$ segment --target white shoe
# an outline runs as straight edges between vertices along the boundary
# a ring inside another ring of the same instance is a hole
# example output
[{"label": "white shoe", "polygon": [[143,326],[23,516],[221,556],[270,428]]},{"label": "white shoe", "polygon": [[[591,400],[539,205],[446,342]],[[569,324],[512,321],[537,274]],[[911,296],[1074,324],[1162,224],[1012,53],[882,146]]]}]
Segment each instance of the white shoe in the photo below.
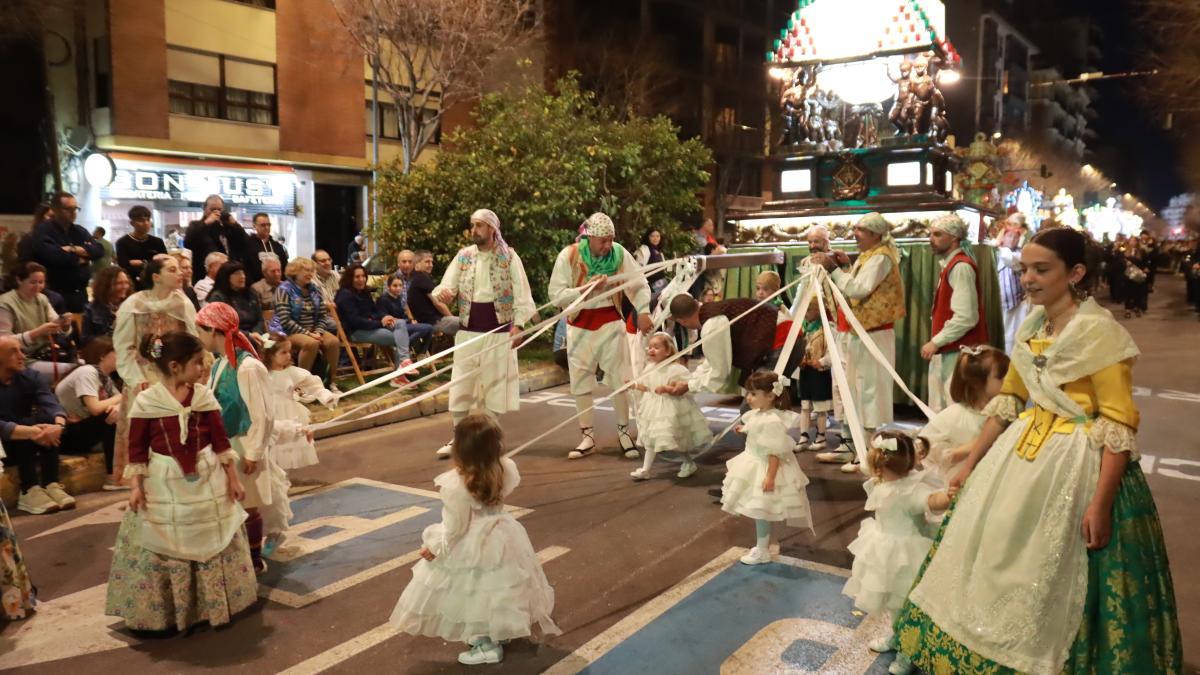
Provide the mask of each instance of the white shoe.
[{"label": "white shoe", "polygon": [[910,659],[902,654],[897,654],[893,663],[889,666],[888,671],[891,675],[909,675],[913,670],[913,666]]},{"label": "white shoe", "polygon": [[493,664],[500,663],[503,657],[503,649],[499,644],[489,641],[483,645],[479,645],[473,646],[470,650],[463,652],[458,655],[458,662],[465,665]]},{"label": "white shoe", "polygon": [[452,441],[440,447],[436,452],[437,458],[442,459],[446,459],[450,457],[452,452]]},{"label": "white shoe", "polygon": [[47,493],[46,489],[40,486],[34,486],[28,490],[20,493],[18,504],[18,509],[27,513],[37,515],[56,512],[60,510],[60,508],[56,501]]},{"label": "white shoe", "polygon": [[49,497],[58,505],[61,510],[67,510],[75,508],[76,504],[76,500],[65,491],[61,483],[55,482],[46,486],[45,490]]},{"label": "white shoe", "polygon": [[802,452],[810,447],[810,441],[807,433],[802,433],[799,439],[795,444],[793,448],[793,452]]},{"label": "white shoe", "polygon": [[825,463],[833,463],[842,464],[851,461],[854,457],[854,453],[839,451],[827,452],[818,453],[816,456],[817,461]]},{"label": "white shoe", "polygon": [[813,451],[824,449],[826,446],[826,439],[825,434],[818,434],[814,439],[810,445],[809,443],[808,450]]},{"label": "white shoe", "polygon": [[855,461],[851,461],[844,464],[840,467],[840,472],[847,474],[853,474],[861,472],[861,465]]},{"label": "white shoe", "polygon": [[113,481],[110,477],[105,480],[101,490],[108,491],[122,491],[129,490],[130,487],[122,484],[118,481]]},{"label": "white shoe", "polygon": [[677,474],[678,478],[683,479],[687,478],[695,474],[698,470],[698,466],[694,461],[688,460],[684,460]]},{"label": "white shoe", "polygon": [[567,458],[573,460],[580,459],[594,453],[595,449],[594,431],[592,427],[581,428],[582,439],[577,447],[568,453]]},{"label": "white shoe", "polygon": [[895,634],[889,633],[887,636],[881,637],[867,644],[869,650],[878,653],[888,653],[896,650]]},{"label": "white shoe", "polygon": [[641,481],[649,479],[651,476],[649,471],[644,468],[638,468],[630,473],[630,476],[636,481]]},{"label": "white shoe", "polygon": [[769,549],[763,549],[755,546],[744,556],[740,558],[740,563],[748,565],[758,565],[772,562]]},{"label": "white shoe", "polygon": [[628,429],[628,425],[618,425],[618,440],[621,447],[624,452],[624,457],[630,459],[638,459],[640,454],[633,439],[630,435]]}]

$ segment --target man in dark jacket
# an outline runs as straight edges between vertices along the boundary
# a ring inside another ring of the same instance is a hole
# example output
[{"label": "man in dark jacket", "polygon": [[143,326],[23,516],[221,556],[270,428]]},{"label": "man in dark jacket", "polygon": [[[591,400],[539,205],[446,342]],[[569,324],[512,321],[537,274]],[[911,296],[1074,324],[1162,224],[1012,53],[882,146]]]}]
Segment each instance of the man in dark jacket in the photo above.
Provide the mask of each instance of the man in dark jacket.
[{"label": "man in dark jacket", "polygon": [[137,289],[144,290],[140,278],[145,267],[156,255],[167,253],[165,241],[151,234],[152,218],[151,212],[146,206],[136,205],[127,212],[132,231],[118,239],[115,243],[117,263],[127,272]]},{"label": "man in dark jacket", "polygon": [[86,290],[91,276],[90,262],[105,255],[104,249],[85,228],[74,223],[80,208],[74,196],[68,193],[57,193],[51,203],[51,218],[37,225],[33,233],[33,258],[47,268],[47,285],[64,296],[68,312],[82,312],[87,300]]},{"label": "man in dark jacket", "polygon": [[288,253],[286,248],[271,236],[272,223],[268,214],[261,212],[253,215],[253,223],[255,235],[247,239],[247,254],[243,262],[246,269],[247,283],[252,285],[263,278],[262,267],[264,256],[274,255],[279,261],[282,268],[286,268],[288,260]]},{"label": "man in dark jacket", "polygon": [[[192,251],[192,260],[198,262],[204,261],[210,253],[217,252],[224,253],[229,260],[245,260],[248,252],[248,239],[244,228],[226,212],[223,199],[217,194],[207,196],[204,205],[204,214],[202,219],[190,223],[185,234],[184,247]],[[193,263],[192,284],[201,280],[205,275],[204,266]]]}]

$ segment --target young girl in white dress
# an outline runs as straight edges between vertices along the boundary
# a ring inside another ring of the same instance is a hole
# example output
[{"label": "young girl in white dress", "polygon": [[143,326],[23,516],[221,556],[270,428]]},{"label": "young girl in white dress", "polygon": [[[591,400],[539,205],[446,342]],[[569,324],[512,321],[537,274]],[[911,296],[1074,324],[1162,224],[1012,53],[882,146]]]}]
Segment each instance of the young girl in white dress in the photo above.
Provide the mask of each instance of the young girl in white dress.
[{"label": "young girl in white dress", "polygon": [[639,441],[644,447],[644,464],[630,474],[636,481],[650,479],[650,469],[658,452],[674,451],[681,455],[683,461],[676,477],[686,478],[696,473],[697,466],[693,459],[693,453],[708,446],[713,438],[707,422],[693,396],[686,394],[677,396],[666,393],[667,386],[680,382],[686,382],[690,374],[686,367],[677,362],[665,367],[658,367],[659,363],[671,357],[676,351],[673,338],[665,332],[659,332],[650,337],[646,351],[647,367],[651,370],[631,388],[642,393],[636,414],[639,421]]},{"label": "young girl in white dress", "polygon": [[505,509],[503,500],[518,486],[520,478],[515,462],[502,456],[502,433],[497,423],[488,415],[472,414],[456,425],[451,457],[454,468],[434,478],[443,502],[442,522],[428,527],[423,533],[422,559],[413,568],[413,579],[403,591],[389,622],[405,633],[467,643],[471,649],[458,655],[458,662],[467,665],[501,662],[503,655],[502,641],[530,636],[535,623],[544,635],[561,633],[550,617],[555,598],[524,528]]},{"label": "young girl in white dress", "polygon": [[[891,628],[894,613],[901,608],[925,558],[934,542],[924,534],[926,520],[936,513],[948,508],[951,496],[923,479],[923,472],[915,471],[917,452],[915,441],[901,432],[883,431],[872,437],[867,462],[873,476],[864,486],[868,494],[865,509],[876,514],[861,523],[858,537],[847,547],[854,556],[851,576],[842,592],[854,599],[856,608],[869,613],[886,612],[887,635],[867,645],[870,650],[883,653],[895,650],[896,644]],[[888,672],[903,675],[913,668],[904,655],[898,655]]]},{"label": "young girl in white dress", "polygon": [[936,414],[917,435],[929,444],[929,456],[922,458],[926,476],[938,486],[945,487],[963,466],[969,454],[971,445],[982,431],[986,418],[982,411],[1000,391],[1011,360],[1005,353],[991,346],[964,347],[960,353],[950,382],[950,396],[953,403]]},{"label": "young girl in white dress", "polygon": [[271,452],[276,464],[285,471],[314,465],[319,462],[310,425],[310,413],[304,403],[316,401],[332,409],[337,400],[337,395],[324,387],[320,378],[303,369],[293,365],[291,341],[284,335],[261,336],[263,360],[270,374],[270,391],[274,414],[271,442]]},{"label": "young girl in white dress", "polygon": [[742,423],[736,430],[747,435],[745,450],[727,462],[727,473],[722,486],[722,510],[754,519],[756,528],[756,544],[740,562],[751,565],[770,562],[770,544],[771,522],[785,521],[789,526],[812,529],[811,510],[805,489],[809,481],[793,455],[793,441],[787,431],[797,423],[799,415],[791,411],[786,378],[769,371],[753,373],[746,383],[746,402],[751,409],[742,415]]}]

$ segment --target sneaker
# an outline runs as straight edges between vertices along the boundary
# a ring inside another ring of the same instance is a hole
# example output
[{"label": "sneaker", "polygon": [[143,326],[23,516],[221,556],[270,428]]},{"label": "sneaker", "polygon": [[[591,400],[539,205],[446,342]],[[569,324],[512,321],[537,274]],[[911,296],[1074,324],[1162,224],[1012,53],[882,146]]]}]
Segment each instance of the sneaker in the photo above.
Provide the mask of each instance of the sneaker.
[{"label": "sneaker", "polygon": [[618,437],[619,443],[624,453],[624,457],[628,459],[638,459],[640,454],[628,430],[628,425],[618,425]]},{"label": "sneaker", "polygon": [[817,461],[825,463],[833,463],[842,464],[851,461],[854,457],[854,453],[846,451],[835,451],[833,452],[821,452],[816,455]]},{"label": "sneaker", "polygon": [[689,460],[685,460],[682,465],[677,475],[678,478],[683,479],[687,478],[695,474],[698,470],[697,464],[693,461]]},{"label": "sneaker", "polygon": [[822,433],[818,433],[812,442],[809,446],[808,449],[813,451],[822,449],[826,447],[826,436]]},{"label": "sneaker", "polygon": [[410,381],[405,375],[400,375],[395,378],[393,378],[390,382],[391,387],[399,389],[412,385]]},{"label": "sneaker", "polygon": [[275,552],[286,537],[286,534],[282,533],[268,535],[265,539],[262,551],[262,556],[265,558],[269,557]]},{"label": "sneaker", "polygon": [[487,643],[473,646],[470,650],[463,652],[458,655],[458,662],[465,665],[495,664],[501,662],[503,655],[503,649],[499,644],[489,641]]},{"label": "sneaker", "polygon": [[638,468],[630,473],[630,476],[636,481],[641,481],[649,479],[651,476],[649,471],[644,468]]},{"label": "sneaker", "polygon": [[887,635],[879,638],[868,643],[868,649],[877,653],[886,653],[895,651],[896,647],[895,636],[893,632]]},{"label": "sneaker", "polygon": [[755,546],[744,556],[740,558],[740,563],[748,565],[758,565],[772,562],[769,549],[763,549]]},{"label": "sneaker", "polygon": [[45,490],[49,497],[58,505],[61,510],[67,510],[75,508],[76,504],[76,500],[65,491],[61,483],[55,482],[46,486]]},{"label": "sneaker", "polygon": [[442,459],[447,459],[451,456],[452,448],[452,442],[448,442],[439,448],[436,452],[437,458]]},{"label": "sneaker", "polygon": [[855,459],[844,464],[840,468],[840,472],[848,474],[861,473],[861,464]]},{"label": "sneaker", "polygon": [[810,439],[807,433],[801,433],[799,440],[794,444],[793,452],[802,452],[810,447]]},{"label": "sneaker", "polygon": [[28,490],[20,493],[18,504],[18,509],[27,513],[36,515],[57,512],[61,508],[55,500],[47,493],[46,489],[40,486],[34,486]]},{"label": "sneaker", "polygon": [[111,477],[107,477],[102,487],[102,490],[107,491],[119,491],[130,490],[129,486],[124,485],[118,481],[114,481]]},{"label": "sneaker", "polygon": [[910,659],[906,656],[898,653],[893,662],[888,669],[889,674],[894,675],[909,675],[913,670],[913,666]]}]

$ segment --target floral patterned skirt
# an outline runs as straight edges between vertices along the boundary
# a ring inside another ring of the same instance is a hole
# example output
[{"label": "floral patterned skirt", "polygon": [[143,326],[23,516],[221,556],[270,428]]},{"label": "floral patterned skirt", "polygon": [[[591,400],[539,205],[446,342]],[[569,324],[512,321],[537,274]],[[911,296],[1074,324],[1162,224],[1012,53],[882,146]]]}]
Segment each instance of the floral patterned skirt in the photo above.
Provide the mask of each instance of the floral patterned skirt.
[{"label": "floral patterned skirt", "polygon": [[[1139,464],[1131,462],[1120,484],[1114,504],[1111,541],[1104,549],[1088,552],[1088,585],[1083,618],[1062,673],[1179,674],[1183,668],[1182,647],[1172,581],[1156,506]],[[897,616],[895,627],[900,651],[926,672],[935,675],[980,674],[1006,674],[1016,672],[973,652],[943,631],[917,606],[907,601]],[[921,570],[922,575],[936,551],[953,513],[953,505]]]},{"label": "floral patterned skirt", "polygon": [[134,630],[158,631],[174,629],[184,630],[195,624],[206,621],[214,626],[228,623],[232,616],[253,604],[257,596],[257,583],[244,530],[239,530],[224,550],[206,562],[198,562],[164,556],[145,549],[139,544],[140,516],[127,510],[118,532],[107,592],[106,615],[123,617],[128,628]]},{"label": "floral patterned skirt", "polygon": [[6,510],[0,501],[0,618],[15,620],[25,618],[28,611],[33,609],[36,603],[36,590],[33,586],[22,556]]}]

